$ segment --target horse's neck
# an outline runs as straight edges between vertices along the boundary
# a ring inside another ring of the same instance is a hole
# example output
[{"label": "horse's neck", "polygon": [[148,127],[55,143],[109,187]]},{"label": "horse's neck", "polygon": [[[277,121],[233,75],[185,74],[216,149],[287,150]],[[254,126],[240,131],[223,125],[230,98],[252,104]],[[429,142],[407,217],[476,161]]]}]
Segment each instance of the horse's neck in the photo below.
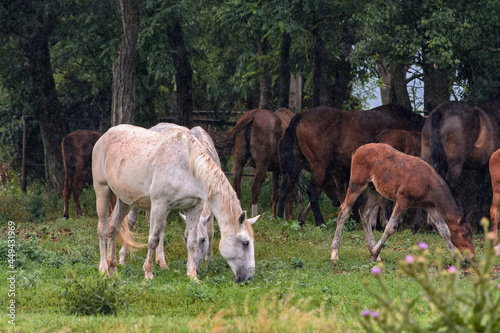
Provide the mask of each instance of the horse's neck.
[{"label": "horse's neck", "polygon": [[241,210],[241,208],[233,202],[229,200],[225,202],[220,192],[215,195],[209,199],[208,204],[214,215],[217,221],[221,234],[228,233],[232,224],[231,222],[232,220],[235,224],[238,217],[239,210]]}]

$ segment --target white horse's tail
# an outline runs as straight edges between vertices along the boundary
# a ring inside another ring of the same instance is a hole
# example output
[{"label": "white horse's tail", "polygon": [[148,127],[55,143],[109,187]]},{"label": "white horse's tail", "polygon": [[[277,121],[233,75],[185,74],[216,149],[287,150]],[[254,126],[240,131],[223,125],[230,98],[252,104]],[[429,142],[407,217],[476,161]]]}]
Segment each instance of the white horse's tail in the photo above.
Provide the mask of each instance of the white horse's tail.
[{"label": "white horse's tail", "polygon": [[137,237],[137,234],[131,231],[128,221],[128,216],[126,216],[122,222],[120,229],[117,235],[117,240],[128,250],[132,252],[139,250],[148,246],[148,244],[144,243],[139,243],[133,240]]}]

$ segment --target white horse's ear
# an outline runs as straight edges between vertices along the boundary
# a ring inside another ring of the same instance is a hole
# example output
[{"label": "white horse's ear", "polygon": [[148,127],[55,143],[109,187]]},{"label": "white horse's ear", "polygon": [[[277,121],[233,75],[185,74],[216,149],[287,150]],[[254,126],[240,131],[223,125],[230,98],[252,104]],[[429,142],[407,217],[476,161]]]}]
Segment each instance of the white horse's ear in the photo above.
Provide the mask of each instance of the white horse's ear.
[{"label": "white horse's ear", "polygon": [[186,216],[179,212],[179,214],[184,222],[187,223],[187,221]]},{"label": "white horse's ear", "polygon": [[254,224],[258,219],[261,215],[258,215],[252,218],[248,219],[248,221],[250,224]]},{"label": "white horse's ear", "polygon": [[203,217],[202,215],[201,221],[203,225],[207,225],[209,221],[213,215],[212,213],[208,215]]},{"label": "white horse's ear", "polygon": [[246,211],[243,211],[240,215],[238,219],[240,225],[242,225],[244,222],[246,218]]}]

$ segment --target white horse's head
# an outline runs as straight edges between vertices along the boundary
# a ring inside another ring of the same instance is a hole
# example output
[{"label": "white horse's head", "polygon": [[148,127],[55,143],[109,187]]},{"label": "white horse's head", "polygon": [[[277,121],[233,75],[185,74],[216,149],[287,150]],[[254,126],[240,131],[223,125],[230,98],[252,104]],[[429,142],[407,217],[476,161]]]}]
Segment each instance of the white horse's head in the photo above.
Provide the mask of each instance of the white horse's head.
[{"label": "white horse's head", "polygon": [[251,279],[253,276],[255,268],[254,247],[254,236],[251,224],[255,223],[260,215],[250,219],[246,219],[246,213],[244,210],[238,218],[238,222],[237,231],[233,234],[229,234],[221,235],[221,239],[219,243],[219,250],[221,254],[227,261],[236,277],[236,282],[239,283]]}]

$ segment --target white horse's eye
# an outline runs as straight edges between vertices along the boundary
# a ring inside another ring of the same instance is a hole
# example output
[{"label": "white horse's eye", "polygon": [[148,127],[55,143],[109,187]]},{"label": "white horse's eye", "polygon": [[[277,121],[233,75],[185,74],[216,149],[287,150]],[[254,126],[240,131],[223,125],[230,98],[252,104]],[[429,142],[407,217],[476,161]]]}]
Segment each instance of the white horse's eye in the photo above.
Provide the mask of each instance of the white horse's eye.
[{"label": "white horse's eye", "polygon": [[247,247],[249,245],[249,241],[243,241],[242,244],[243,242],[243,246]]},{"label": "white horse's eye", "polygon": [[200,240],[203,244],[204,243],[206,239],[204,238]]}]

